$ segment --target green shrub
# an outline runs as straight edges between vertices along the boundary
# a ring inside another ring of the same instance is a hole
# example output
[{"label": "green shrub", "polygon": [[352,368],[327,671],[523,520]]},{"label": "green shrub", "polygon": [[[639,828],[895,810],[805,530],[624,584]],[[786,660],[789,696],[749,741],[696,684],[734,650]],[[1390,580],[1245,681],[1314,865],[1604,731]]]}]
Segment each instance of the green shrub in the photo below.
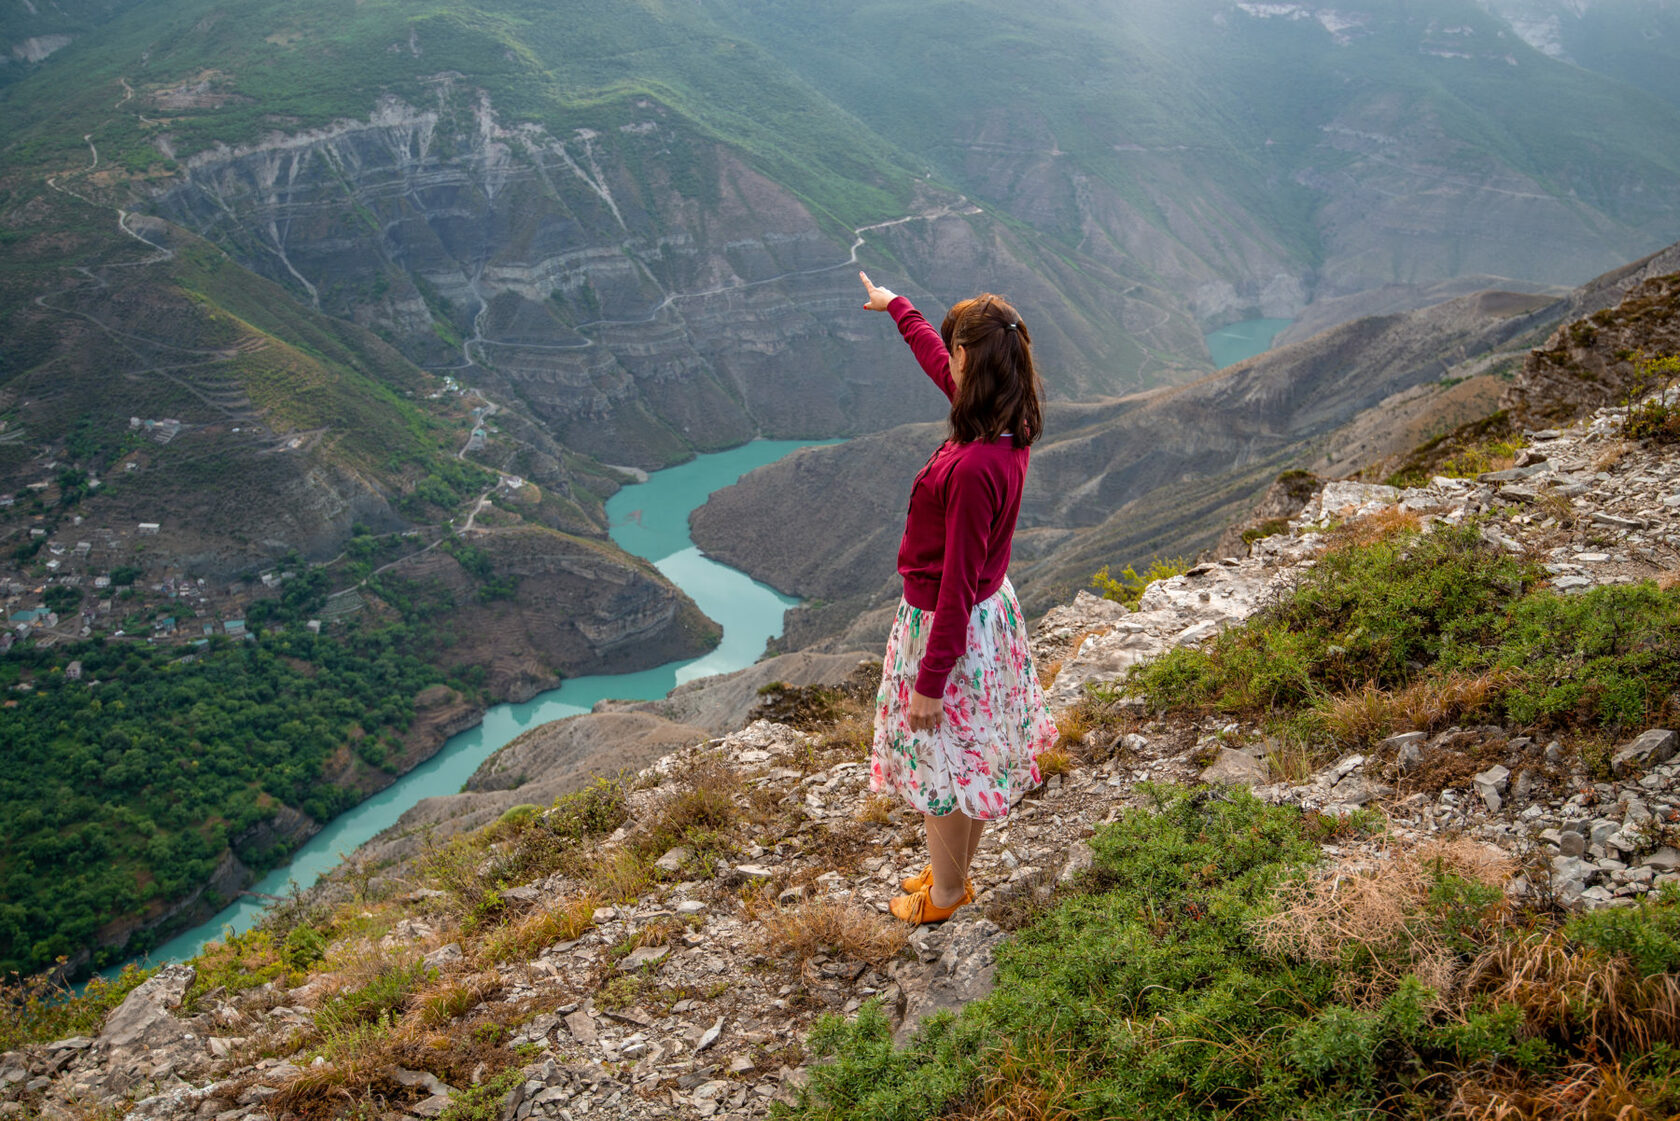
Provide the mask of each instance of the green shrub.
[{"label": "green shrub", "polygon": [[[1676,386],[1680,384],[1680,355],[1650,359],[1641,359],[1629,388],[1629,412],[1624,424],[1623,434],[1632,439],[1649,439],[1659,443],[1680,442],[1680,404],[1671,402]],[[1641,403],[1636,403],[1638,398],[1656,391],[1663,390],[1663,396]]]},{"label": "green shrub", "polygon": [[465,1090],[452,1100],[439,1121],[495,1121],[502,1116],[504,1102],[509,1092],[524,1081],[524,1075],[518,1068],[501,1073]]},{"label": "green shrub", "polygon": [[[1635,908],[1584,915],[1562,931],[1487,920],[1490,889],[1438,874],[1413,930],[1430,945],[1457,945],[1462,983],[1443,996],[1375,954],[1346,952],[1337,966],[1311,963],[1256,937],[1256,923],[1290,900],[1317,848],[1305,839],[1302,816],[1242,794],[1145,789],[1155,808],[1130,810],[1094,837],[1093,890],[1044,913],[999,950],[995,989],[959,1013],[933,1016],[901,1048],[893,1045],[890,1021],[874,1002],[852,1021],[827,1016],[808,1038],[809,1049],[822,1059],[798,1104],[778,1114],[824,1121],[902,1121],[958,1115],[1178,1121],[1222,1117],[1284,1121],[1375,1115],[1417,1118],[1461,1115],[1465,1095],[1545,1093],[1588,1063],[1610,1066],[1643,1103],[1668,1101],[1680,1028],[1664,1011],[1662,988],[1641,992],[1616,957],[1625,954],[1648,970],[1673,967],[1680,891]],[[1336,994],[1354,991],[1373,994],[1358,1006]]]},{"label": "green shrub", "polygon": [[1484,543],[1475,527],[1437,527],[1432,534],[1409,533],[1329,551],[1290,594],[1200,648],[1179,648],[1134,671],[1126,688],[1167,711],[1205,707],[1298,725],[1304,734],[1322,734],[1339,698],[1364,690],[1399,691],[1416,685],[1482,678],[1473,715],[1531,725],[1577,725],[1618,730],[1652,719],[1663,710],[1680,671],[1680,594],[1649,584],[1601,587],[1579,596],[1563,596],[1541,586],[1544,571]]},{"label": "green shrub", "polygon": [[1191,567],[1191,561],[1183,556],[1168,559],[1153,559],[1144,573],[1140,574],[1129,563],[1117,578],[1111,576],[1109,567],[1105,566],[1092,577],[1092,587],[1101,593],[1104,598],[1122,603],[1135,610],[1149,584],[1184,573]]},{"label": "green shrub", "polygon": [[282,957],[286,965],[294,971],[304,971],[323,958],[327,944],[326,937],[312,927],[305,925],[296,927],[288,933],[285,939]]},{"label": "green shrub", "polygon": [[325,1001],[315,1015],[315,1026],[326,1035],[343,1033],[357,1026],[378,1022],[402,1010],[410,992],[428,978],[430,971],[423,961],[416,960],[408,964],[388,960],[380,962],[372,978],[359,987],[337,994]]},{"label": "green shrub", "polygon": [[1659,898],[1659,906],[1636,909],[1623,908],[1605,909],[1582,914],[1572,917],[1565,929],[1567,936],[1583,945],[1608,954],[1625,954],[1637,967],[1643,976],[1680,973],[1680,905],[1680,890],[1673,884],[1663,886]]}]

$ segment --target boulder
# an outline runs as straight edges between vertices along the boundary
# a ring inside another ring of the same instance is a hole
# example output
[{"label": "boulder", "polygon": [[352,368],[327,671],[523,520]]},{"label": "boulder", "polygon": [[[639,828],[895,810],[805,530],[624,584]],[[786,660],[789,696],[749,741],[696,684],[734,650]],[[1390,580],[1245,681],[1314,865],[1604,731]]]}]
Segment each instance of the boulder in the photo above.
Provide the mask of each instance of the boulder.
[{"label": "boulder", "polygon": [[1473,782],[1476,792],[1490,812],[1498,812],[1502,804],[1502,796],[1508,788],[1510,772],[1508,768],[1501,765],[1495,766],[1474,776]]},{"label": "boulder", "polygon": [[995,949],[1006,938],[1005,932],[987,918],[958,918],[934,927],[922,927],[910,943],[918,960],[911,962],[896,961],[888,968],[904,994],[904,1015],[896,1035],[902,1043],[927,1016],[940,1011],[958,1011],[965,1005],[990,993],[995,979]]},{"label": "boulder", "polygon": [[1578,902],[1589,884],[1600,875],[1600,870],[1593,864],[1580,858],[1559,855],[1551,860],[1553,894],[1566,905]]},{"label": "boulder", "polygon": [[1401,491],[1390,486],[1343,481],[1331,481],[1306,506],[1302,513],[1304,520],[1316,522],[1331,518],[1347,518],[1370,513],[1393,505],[1399,501]]},{"label": "boulder", "polygon": [[1407,774],[1414,770],[1422,763],[1427,734],[1423,732],[1414,731],[1390,736],[1380,742],[1377,746],[1378,751],[1391,750],[1395,752],[1398,768],[1401,774]]},{"label": "boulder", "polygon": [[1680,851],[1670,846],[1663,846],[1645,858],[1640,864],[1644,867],[1650,868],[1659,873],[1666,873],[1680,871]]},{"label": "boulder", "polygon": [[188,1028],[169,1013],[179,1006],[197,975],[193,967],[181,964],[170,964],[134,989],[108,1018],[96,1044],[100,1048],[109,1051],[158,1046],[177,1040],[190,1033]]},{"label": "boulder", "polygon": [[1625,777],[1671,759],[1680,747],[1680,737],[1674,731],[1665,729],[1652,729],[1643,733],[1618,751],[1611,760],[1612,773],[1618,778]]},{"label": "boulder", "polygon": [[1200,779],[1203,783],[1231,786],[1239,785],[1246,786],[1262,785],[1269,780],[1269,770],[1265,763],[1246,753],[1228,748],[1220,748],[1217,758],[1201,772]]},{"label": "boulder", "polygon": [[664,872],[675,874],[692,858],[692,851],[684,846],[676,846],[664,853],[655,863],[655,867]]}]

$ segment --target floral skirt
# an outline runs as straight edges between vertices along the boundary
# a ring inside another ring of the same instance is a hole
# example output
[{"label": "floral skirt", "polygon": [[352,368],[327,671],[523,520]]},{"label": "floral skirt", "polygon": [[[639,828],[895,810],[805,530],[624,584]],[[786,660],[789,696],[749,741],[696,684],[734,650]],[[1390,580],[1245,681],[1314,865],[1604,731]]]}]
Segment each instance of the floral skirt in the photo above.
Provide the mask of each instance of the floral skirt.
[{"label": "floral skirt", "polygon": [[883,677],[877,700],[871,767],[871,790],[895,792],[921,813],[943,816],[957,809],[973,819],[1005,818],[1013,802],[1040,782],[1037,756],[1055,743],[1057,734],[1031,655],[1025,623],[1011,584],[1006,580],[998,592],[971,609],[965,650],[947,679],[941,724],[932,732],[910,730],[908,710],[918,671],[932,627],[934,613],[901,602],[886,648]]}]

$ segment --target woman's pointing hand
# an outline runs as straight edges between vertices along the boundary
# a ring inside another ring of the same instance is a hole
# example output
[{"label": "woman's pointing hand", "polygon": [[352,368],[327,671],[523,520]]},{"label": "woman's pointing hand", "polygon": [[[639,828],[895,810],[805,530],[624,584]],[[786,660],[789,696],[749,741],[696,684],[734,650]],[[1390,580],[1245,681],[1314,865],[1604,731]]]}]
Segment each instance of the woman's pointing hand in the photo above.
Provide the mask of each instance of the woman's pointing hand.
[{"label": "woman's pointing hand", "polygon": [[866,310],[885,312],[892,300],[896,298],[896,294],[888,289],[876,286],[864,272],[860,271],[859,276],[867,292],[867,301],[864,306]]}]

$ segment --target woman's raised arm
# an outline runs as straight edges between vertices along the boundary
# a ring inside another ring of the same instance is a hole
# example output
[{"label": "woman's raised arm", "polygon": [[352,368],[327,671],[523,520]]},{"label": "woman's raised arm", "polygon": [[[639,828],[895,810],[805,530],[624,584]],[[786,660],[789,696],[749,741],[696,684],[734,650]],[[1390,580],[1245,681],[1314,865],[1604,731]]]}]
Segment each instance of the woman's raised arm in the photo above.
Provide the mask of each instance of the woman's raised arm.
[{"label": "woman's raised arm", "polygon": [[908,299],[873,284],[866,274],[860,271],[859,275],[867,294],[865,310],[889,312],[927,376],[938,386],[948,399],[954,399],[956,387],[950,368],[950,356],[940,335],[913,306]]}]

